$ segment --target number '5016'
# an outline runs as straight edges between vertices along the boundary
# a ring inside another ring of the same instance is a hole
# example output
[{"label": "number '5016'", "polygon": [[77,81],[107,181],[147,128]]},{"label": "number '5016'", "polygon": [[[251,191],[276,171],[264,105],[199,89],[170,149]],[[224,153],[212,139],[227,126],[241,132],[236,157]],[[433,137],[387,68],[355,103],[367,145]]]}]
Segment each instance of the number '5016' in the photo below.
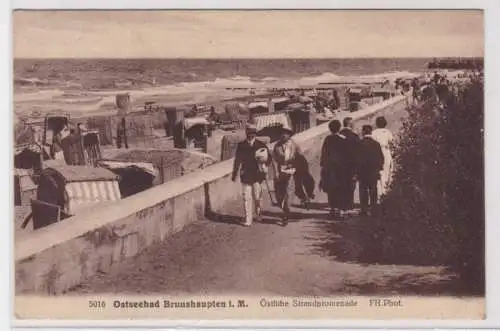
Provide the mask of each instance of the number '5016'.
[{"label": "number '5016'", "polygon": [[91,300],[89,302],[89,308],[105,308],[106,304],[105,305],[105,301]]}]

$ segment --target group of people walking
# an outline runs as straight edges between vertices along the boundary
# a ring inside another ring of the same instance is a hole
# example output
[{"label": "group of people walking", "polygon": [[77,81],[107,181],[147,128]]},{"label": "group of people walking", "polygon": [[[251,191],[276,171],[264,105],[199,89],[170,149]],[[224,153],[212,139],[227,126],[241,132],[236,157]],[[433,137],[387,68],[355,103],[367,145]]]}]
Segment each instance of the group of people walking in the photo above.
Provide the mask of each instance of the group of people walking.
[{"label": "group of people walking", "polygon": [[[341,216],[351,212],[356,212],[354,206],[354,194],[358,181],[361,207],[361,214],[366,215],[373,210],[379,199],[386,191],[390,181],[392,169],[392,156],[389,148],[393,138],[392,133],[386,128],[387,122],[384,117],[377,117],[375,130],[369,125],[363,125],[360,138],[355,131],[353,119],[347,116],[342,123],[335,119],[329,123],[330,134],[324,139],[320,160],[321,171],[319,188],[327,194],[331,217]],[[246,129],[246,139],[237,145],[231,180],[236,181],[239,172],[242,186],[245,214],[244,226],[251,226],[254,221],[261,221],[261,204],[263,185],[267,184],[267,190],[271,193],[267,176],[269,168],[273,168],[275,201],[273,203],[281,208],[283,212],[279,225],[286,226],[290,215],[289,203],[290,199],[289,188],[291,179],[294,179],[295,194],[301,201],[302,207],[308,209],[311,201],[315,198],[315,180],[310,173],[307,160],[297,144],[292,140],[293,131],[285,126],[281,127],[281,136],[271,152],[263,142],[257,140],[257,129],[249,124]]]},{"label": "group of people walking", "polygon": [[244,226],[250,226],[255,221],[261,221],[261,208],[262,186],[264,182],[268,185],[267,190],[271,192],[267,180],[268,170],[271,166],[274,171],[274,191],[276,200],[272,202],[283,210],[283,216],[280,222],[281,226],[287,225],[290,211],[289,202],[289,191],[290,181],[293,177],[296,196],[300,199],[303,207],[307,208],[310,201],[314,198],[315,181],[309,172],[309,165],[299,147],[291,138],[294,131],[284,125],[280,129],[281,133],[280,138],[276,143],[272,152],[267,147],[264,143],[256,139],[257,133],[256,127],[249,124],[246,128],[246,139],[237,145],[232,175],[232,180],[236,181],[239,171],[242,185],[245,214]]},{"label": "group of people walking", "polygon": [[327,195],[332,216],[341,215],[354,212],[354,195],[357,183],[359,186],[359,197],[362,216],[374,211],[381,195],[385,194],[390,183],[393,162],[390,147],[393,137],[392,133],[386,128],[387,122],[384,117],[377,117],[375,130],[371,125],[362,125],[361,137],[355,132],[352,118],[348,117],[343,120],[343,128],[339,120],[334,120],[329,123],[330,134],[323,143],[320,160],[321,174],[320,187]]}]

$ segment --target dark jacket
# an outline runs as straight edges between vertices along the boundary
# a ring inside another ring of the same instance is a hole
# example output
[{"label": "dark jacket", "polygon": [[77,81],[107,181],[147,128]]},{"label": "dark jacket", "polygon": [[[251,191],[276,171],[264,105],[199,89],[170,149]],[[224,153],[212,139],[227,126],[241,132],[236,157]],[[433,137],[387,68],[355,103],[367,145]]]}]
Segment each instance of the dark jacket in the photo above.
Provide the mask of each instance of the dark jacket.
[{"label": "dark jacket", "polygon": [[330,135],[325,138],[322,148],[320,163],[321,168],[338,169],[344,169],[346,162],[346,153],[348,144],[346,138],[335,134],[336,135]]},{"label": "dark jacket", "polygon": [[320,189],[326,192],[330,190],[334,190],[338,187],[342,186],[343,181],[347,176],[346,170],[347,166],[346,162],[347,140],[346,138],[335,134],[331,134],[325,138],[322,148],[320,161],[321,171],[321,177],[319,185]]},{"label": "dark jacket", "polygon": [[346,137],[346,153],[345,151],[346,159],[347,170],[352,174],[357,174],[357,164],[360,145],[360,139],[358,135],[350,129],[345,128],[340,131],[340,134]]},{"label": "dark jacket", "polygon": [[240,171],[240,179],[242,183],[247,184],[251,184],[265,180],[265,173],[260,171],[258,163],[255,157],[256,151],[262,148],[267,148],[267,146],[262,142],[256,139],[252,147],[247,140],[238,143],[236,150],[234,163],[232,175],[232,179],[235,180],[237,175],[238,171]]},{"label": "dark jacket", "polygon": [[365,136],[360,142],[360,147],[358,161],[358,175],[360,180],[373,181],[377,181],[380,177],[380,171],[382,170],[384,163],[384,158],[382,150],[380,144],[370,137]]}]

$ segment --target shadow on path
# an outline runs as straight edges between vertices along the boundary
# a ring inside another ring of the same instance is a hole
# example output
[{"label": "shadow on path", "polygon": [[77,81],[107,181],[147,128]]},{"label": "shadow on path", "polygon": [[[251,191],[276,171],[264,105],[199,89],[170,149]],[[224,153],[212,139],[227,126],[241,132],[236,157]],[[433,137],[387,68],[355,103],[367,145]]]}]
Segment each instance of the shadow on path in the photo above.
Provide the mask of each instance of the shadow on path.
[{"label": "shadow on path", "polygon": [[397,252],[392,252],[391,257],[384,254],[383,230],[373,227],[369,222],[373,220],[369,217],[349,216],[331,220],[315,219],[307,234],[302,235],[304,239],[309,241],[308,245],[312,253],[330,258],[331,260],[359,266],[362,270],[345,277],[342,292],[367,295],[381,294],[434,295],[451,295],[455,296],[468,295],[477,295],[465,289],[457,274],[445,266],[441,265],[431,265],[417,261],[411,256],[402,255]]},{"label": "shadow on path", "polygon": [[[309,210],[324,210],[329,211],[328,203],[324,203],[315,201],[312,201],[308,204]],[[302,208],[302,206],[298,204],[293,204],[290,206],[297,208]]]},{"label": "shadow on path", "polygon": [[[205,215],[206,219],[210,220],[211,222],[229,224],[243,226],[244,218],[240,216],[231,215],[212,212],[210,212]],[[267,217],[263,217],[259,222],[254,221],[255,223],[266,224],[274,224],[278,225],[279,217],[271,218]],[[263,216],[269,215],[265,212],[262,212]],[[272,214],[268,216],[273,216]]]},{"label": "shadow on path", "polygon": [[243,218],[238,216],[225,214],[215,213],[216,212],[207,211],[205,215],[206,219],[207,219],[213,222],[219,223],[232,224],[237,225],[241,225],[243,221]]},{"label": "shadow on path", "polygon": [[[289,221],[290,223],[295,222],[299,222],[308,220],[313,219],[324,219],[328,218],[328,213],[316,213],[310,212],[303,210],[305,211],[293,211],[289,212]],[[272,211],[266,210],[262,212],[262,215],[275,218],[277,220],[282,219],[280,218],[284,215],[282,211]]]}]

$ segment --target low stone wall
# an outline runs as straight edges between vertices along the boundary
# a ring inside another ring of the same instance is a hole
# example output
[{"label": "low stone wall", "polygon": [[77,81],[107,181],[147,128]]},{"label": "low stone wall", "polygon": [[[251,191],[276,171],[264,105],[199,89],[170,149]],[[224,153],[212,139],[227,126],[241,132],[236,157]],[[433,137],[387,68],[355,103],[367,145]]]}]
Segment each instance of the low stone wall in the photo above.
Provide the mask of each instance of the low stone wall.
[{"label": "low stone wall", "polygon": [[[66,291],[79,284],[86,278],[100,272],[107,272],[111,266],[136,255],[148,246],[162,241],[197,220],[204,219],[207,211],[224,214],[228,206],[241,199],[240,184],[230,181],[233,159],[225,161],[124,199],[111,205],[94,207],[84,213],[36,231],[31,235],[15,241],[15,278],[17,294],[42,294],[55,295]],[[302,147],[310,163],[317,162],[322,141],[328,133],[328,124],[326,123],[295,135],[294,140]],[[349,115],[356,120],[375,116],[382,111],[389,111],[395,107],[404,107],[406,100],[402,95]]]}]

